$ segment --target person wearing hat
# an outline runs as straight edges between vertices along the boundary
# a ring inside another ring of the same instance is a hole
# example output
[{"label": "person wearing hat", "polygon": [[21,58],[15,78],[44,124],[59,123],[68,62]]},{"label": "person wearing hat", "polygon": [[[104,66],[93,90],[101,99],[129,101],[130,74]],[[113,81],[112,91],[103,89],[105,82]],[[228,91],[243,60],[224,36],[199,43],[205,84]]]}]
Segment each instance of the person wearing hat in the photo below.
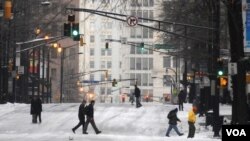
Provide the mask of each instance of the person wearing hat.
[{"label": "person wearing hat", "polygon": [[194,106],[193,105],[192,110],[191,109],[188,113],[188,119],[189,129],[188,138],[193,138],[195,134],[195,129],[196,131],[195,124],[196,120],[197,108],[198,107]]},{"label": "person wearing hat", "polygon": [[181,122],[179,118],[177,116],[178,108],[174,108],[176,109],[171,110],[168,115],[167,118],[168,116],[169,121],[169,125],[168,129],[166,133],[166,136],[169,137],[170,132],[172,129],[173,128],[180,137],[181,135],[182,137],[183,133],[180,133],[177,127],[177,121]]}]

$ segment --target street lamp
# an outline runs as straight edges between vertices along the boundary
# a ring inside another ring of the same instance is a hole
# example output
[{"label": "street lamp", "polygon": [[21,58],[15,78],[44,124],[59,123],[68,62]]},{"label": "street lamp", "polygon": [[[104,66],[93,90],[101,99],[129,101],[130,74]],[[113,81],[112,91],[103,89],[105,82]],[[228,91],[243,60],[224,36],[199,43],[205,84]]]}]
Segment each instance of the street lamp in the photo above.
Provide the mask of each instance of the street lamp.
[{"label": "street lamp", "polygon": [[[61,56],[61,70],[60,85],[60,103],[62,103],[63,89],[63,73],[64,59],[69,58],[67,57],[73,56],[78,54],[79,55],[84,53],[80,52],[75,54],[73,54],[66,56],[65,55],[65,49],[70,48],[68,47],[64,47],[66,48],[61,48],[62,53]],[[69,46],[72,47],[74,46]]]}]

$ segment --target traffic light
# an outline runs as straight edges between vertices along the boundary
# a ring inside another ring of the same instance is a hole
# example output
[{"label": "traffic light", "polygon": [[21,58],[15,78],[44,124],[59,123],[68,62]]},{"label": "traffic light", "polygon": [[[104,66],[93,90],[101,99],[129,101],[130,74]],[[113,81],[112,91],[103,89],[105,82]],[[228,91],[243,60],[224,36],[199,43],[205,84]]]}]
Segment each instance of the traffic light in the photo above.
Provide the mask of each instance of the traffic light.
[{"label": "traffic light", "polygon": [[68,22],[72,23],[75,22],[75,15],[68,15]]},{"label": "traffic light", "polygon": [[105,48],[108,49],[109,47],[109,43],[107,41],[105,44]]},{"label": "traffic light", "polygon": [[79,28],[79,23],[74,23],[73,22],[72,27],[71,35],[74,41],[80,41],[80,37]]},{"label": "traffic light", "polygon": [[112,87],[116,87],[117,83],[116,79],[113,79],[112,83]]},{"label": "traffic light", "polygon": [[221,60],[220,60],[216,63],[218,64],[217,71],[217,76],[223,76],[225,74],[223,65],[223,61]]},{"label": "traffic light", "polygon": [[218,82],[220,87],[224,88],[225,87],[228,85],[228,78],[226,77],[218,77],[218,81],[220,82]]},{"label": "traffic light", "polygon": [[12,8],[12,4],[11,0],[7,0],[5,1],[4,12],[4,17],[6,20],[10,20],[12,16],[11,10]]},{"label": "traffic light", "polygon": [[71,27],[70,23],[64,23],[64,36],[69,36],[67,37],[71,36]]}]

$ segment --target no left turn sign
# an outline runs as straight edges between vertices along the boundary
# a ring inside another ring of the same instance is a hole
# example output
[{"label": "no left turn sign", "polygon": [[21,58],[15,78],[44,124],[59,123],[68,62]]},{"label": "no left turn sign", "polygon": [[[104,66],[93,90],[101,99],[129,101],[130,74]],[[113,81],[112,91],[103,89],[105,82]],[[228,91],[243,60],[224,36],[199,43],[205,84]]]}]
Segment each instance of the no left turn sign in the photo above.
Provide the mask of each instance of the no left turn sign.
[{"label": "no left turn sign", "polygon": [[129,16],[127,19],[127,24],[130,26],[136,26],[138,23],[138,18],[134,16]]}]

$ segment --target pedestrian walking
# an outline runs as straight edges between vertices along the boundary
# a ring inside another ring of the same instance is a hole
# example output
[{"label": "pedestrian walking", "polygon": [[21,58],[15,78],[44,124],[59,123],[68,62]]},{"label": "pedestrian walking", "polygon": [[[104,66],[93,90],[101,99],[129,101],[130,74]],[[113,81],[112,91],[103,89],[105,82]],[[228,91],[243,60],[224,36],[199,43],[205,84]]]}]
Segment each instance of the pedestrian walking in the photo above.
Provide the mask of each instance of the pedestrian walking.
[{"label": "pedestrian walking", "polygon": [[72,129],[72,130],[74,134],[76,129],[77,130],[82,124],[82,132],[83,132],[85,121],[86,107],[85,109],[86,101],[87,100],[83,100],[79,107],[78,114],[79,123],[73,128]]},{"label": "pedestrian walking", "polygon": [[177,121],[181,122],[181,121],[177,116],[178,108],[176,108],[174,109],[169,112],[167,118],[168,116],[169,122],[169,126],[166,133],[166,136],[169,137],[170,132],[173,128],[180,137],[181,135],[182,137],[183,133],[180,133],[177,126]]},{"label": "pedestrian walking", "polygon": [[179,109],[179,111],[183,111],[183,104],[185,100],[185,94],[183,90],[182,89],[178,95]]},{"label": "pedestrian walking", "polygon": [[141,102],[140,104],[141,95],[140,90],[137,86],[136,84],[135,86],[135,90],[134,94],[135,92],[136,102],[136,108],[138,108],[142,106]]},{"label": "pedestrian walking", "polygon": [[130,96],[129,100],[131,103],[132,106],[134,102],[134,93],[131,93]]},{"label": "pedestrian walking", "polygon": [[85,124],[84,125],[83,134],[88,134],[87,131],[88,125],[90,122],[92,126],[96,133],[96,134],[100,134],[101,132],[96,126],[94,119],[94,106],[95,102],[93,99],[88,106],[86,108],[87,110],[86,111],[87,119]]},{"label": "pedestrian walking", "polygon": [[188,113],[188,121],[189,129],[188,138],[193,138],[195,134],[195,129],[196,131],[195,125],[196,119],[197,109],[194,105],[192,108]]},{"label": "pedestrian walking", "polygon": [[42,121],[41,118],[42,106],[42,102],[40,98],[36,96],[34,96],[33,98],[32,96],[31,104],[30,113],[32,116],[32,123],[37,123],[37,118],[39,118],[39,123],[43,122]]}]

